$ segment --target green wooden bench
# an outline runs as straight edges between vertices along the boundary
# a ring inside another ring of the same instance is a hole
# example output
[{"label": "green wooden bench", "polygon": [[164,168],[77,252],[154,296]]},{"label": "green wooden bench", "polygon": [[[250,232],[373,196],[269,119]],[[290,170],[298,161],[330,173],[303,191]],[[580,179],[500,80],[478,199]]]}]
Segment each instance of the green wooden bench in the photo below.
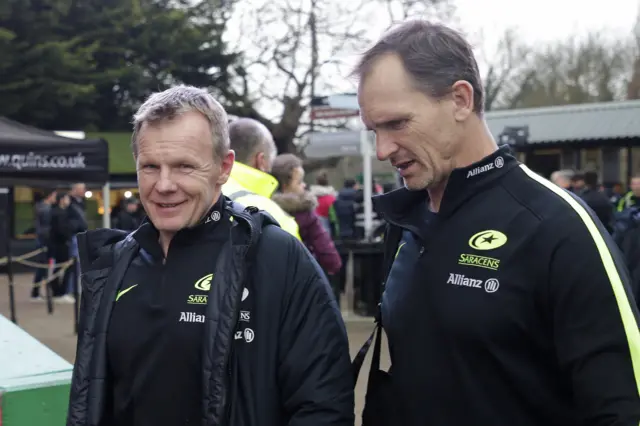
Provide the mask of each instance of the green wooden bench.
[{"label": "green wooden bench", "polygon": [[0,426],[64,426],[66,422],[66,413],[73,366],[5,317],[0,314]]}]

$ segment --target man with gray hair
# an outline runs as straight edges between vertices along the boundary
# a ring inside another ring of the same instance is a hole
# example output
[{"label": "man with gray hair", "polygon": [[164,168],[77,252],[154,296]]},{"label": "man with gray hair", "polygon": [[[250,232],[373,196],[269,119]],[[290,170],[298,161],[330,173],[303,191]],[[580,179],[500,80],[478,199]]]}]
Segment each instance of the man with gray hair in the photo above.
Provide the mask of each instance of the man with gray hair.
[{"label": "man with gray hair", "polygon": [[270,198],[278,187],[278,181],[270,174],[273,162],[277,154],[276,146],[270,131],[261,123],[256,120],[248,118],[239,118],[229,124],[230,144],[236,155],[236,161],[229,179],[223,188],[224,193],[232,200],[246,206],[254,206],[269,213],[283,229],[300,239],[299,228],[294,218],[288,214]]},{"label": "man with gray hair", "polygon": [[627,269],[603,226],[583,202],[519,163],[507,146],[498,147],[484,120],[484,90],[472,48],[460,33],[443,25],[419,20],[405,22],[387,32],[362,56],[355,72],[359,78],[358,97],[362,122],[375,133],[378,160],[387,160],[401,173],[405,187],[374,198],[374,206],[389,223],[385,238],[385,280],[380,319],[388,338],[392,365],[390,375],[373,363],[368,402],[363,417],[365,424],[499,426],[584,425],[637,426],[640,420],[640,332]]},{"label": "man with gray hair", "polygon": [[240,206],[221,194],[234,165],[234,152],[230,150],[227,117],[223,107],[205,90],[187,86],[179,86],[151,95],[134,116],[133,155],[136,162],[141,201],[149,218],[133,233],[116,230],[93,230],[79,235],[83,287],[78,342],[69,405],[67,426],[107,425],[128,426],[185,425],[284,426],[353,425],[354,396],[347,337],[344,324],[324,274],[302,245],[279,227],[270,216],[253,207]]},{"label": "man with gray hair", "polygon": [[571,191],[571,180],[575,173],[573,170],[567,169],[555,171],[550,175],[550,180],[555,184],[563,189]]}]

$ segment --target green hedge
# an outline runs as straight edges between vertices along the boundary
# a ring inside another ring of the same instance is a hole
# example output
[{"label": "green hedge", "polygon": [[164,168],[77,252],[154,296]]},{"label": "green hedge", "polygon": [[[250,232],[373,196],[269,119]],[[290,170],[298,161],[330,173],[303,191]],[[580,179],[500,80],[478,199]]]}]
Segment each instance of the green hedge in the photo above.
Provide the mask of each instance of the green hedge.
[{"label": "green hedge", "polygon": [[131,150],[131,133],[127,132],[88,132],[85,137],[92,139],[103,139],[107,141],[109,145],[109,172],[113,174],[122,174],[135,173],[135,162],[134,162]]}]

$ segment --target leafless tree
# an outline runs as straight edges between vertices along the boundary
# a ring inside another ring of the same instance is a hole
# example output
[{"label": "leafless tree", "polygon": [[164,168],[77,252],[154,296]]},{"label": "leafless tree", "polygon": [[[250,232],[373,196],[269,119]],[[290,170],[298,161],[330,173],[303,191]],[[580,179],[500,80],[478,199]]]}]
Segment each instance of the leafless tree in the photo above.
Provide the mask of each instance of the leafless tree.
[{"label": "leafless tree", "polygon": [[[368,44],[381,34],[371,32],[371,22],[390,21],[433,11],[442,16],[450,0],[379,0],[375,2],[364,0],[275,0],[265,1],[261,4],[256,0],[246,0],[241,13],[244,31],[242,37],[248,47],[243,49],[244,63],[235,70],[237,84],[230,88],[222,89],[228,111],[234,115],[256,118],[265,124],[273,134],[280,152],[299,152],[298,139],[311,130],[329,130],[346,127],[350,120],[312,121],[309,112],[310,99],[314,96],[354,90],[354,85],[345,84],[345,78],[350,72],[349,57],[364,50]],[[380,9],[380,3],[385,4],[390,12],[401,11],[402,15],[387,16]]]},{"label": "leafless tree", "polygon": [[610,101],[624,99],[629,72],[629,43],[625,40],[613,39],[599,33],[592,33],[582,38],[572,37],[565,41],[550,44],[535,53],[529,72],[535,72],[533,77],[525,81],[517,97],[510,100],[510,107],[529,107]]},{"label": "leafless tree", "polygon": [[517,30],[509,28],[500,39],[494,53],[488,54],[482,54],[484,61],[488,67],[483,79],[485,91],[485,110],[489,111],[497,107],[510,107],[513,102],[519,98],[521,89],[534,75],[530,65],[532,54],[532,49],[517,37]]},{"label": "leafless tree", "polygon": [[[358,2],[340,2],[333,0],[312,0],[305,2],[290,0],[272,0],[247,11],[247,38],[251,40],[251,47],[246,51],[244,64],[235,71],[239,81],[236,86],[226,90],[227,108],[231,114],[256,118],[265,124],[273,134],[280,152],[297,152],[297,146],[295,142],[301,131],[307,130],[310,124],[308,108],[312,95],[329,91],[332,83],[323,78],[324,74],[330,67],[333,74],[340,73],[340,56],[342,52],[361,49],[366,39],[364,25],[358,25],[358,10],[362,5]],[[323,123],[315,123],[316,128],[322,128]]]}]

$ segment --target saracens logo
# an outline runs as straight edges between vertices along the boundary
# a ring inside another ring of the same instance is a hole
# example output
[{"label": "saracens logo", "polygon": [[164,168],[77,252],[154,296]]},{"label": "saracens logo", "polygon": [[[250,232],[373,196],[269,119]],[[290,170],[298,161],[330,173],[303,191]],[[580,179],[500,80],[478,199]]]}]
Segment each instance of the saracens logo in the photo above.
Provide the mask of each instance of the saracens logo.
[{"label": "saracens logo", "polygon": [[197,289],[203,291],[209,291],[214,274],[208,274],[197,280],[194,286]]},{"label": "saracens logo", "polygon": [[471,236],[468,242],[470,247],[476,250],[492,250],[498,248],[502,246],[506,243],[508,239],[506,235],[500,231],[494,230],[486,230],[477,233]]}]

